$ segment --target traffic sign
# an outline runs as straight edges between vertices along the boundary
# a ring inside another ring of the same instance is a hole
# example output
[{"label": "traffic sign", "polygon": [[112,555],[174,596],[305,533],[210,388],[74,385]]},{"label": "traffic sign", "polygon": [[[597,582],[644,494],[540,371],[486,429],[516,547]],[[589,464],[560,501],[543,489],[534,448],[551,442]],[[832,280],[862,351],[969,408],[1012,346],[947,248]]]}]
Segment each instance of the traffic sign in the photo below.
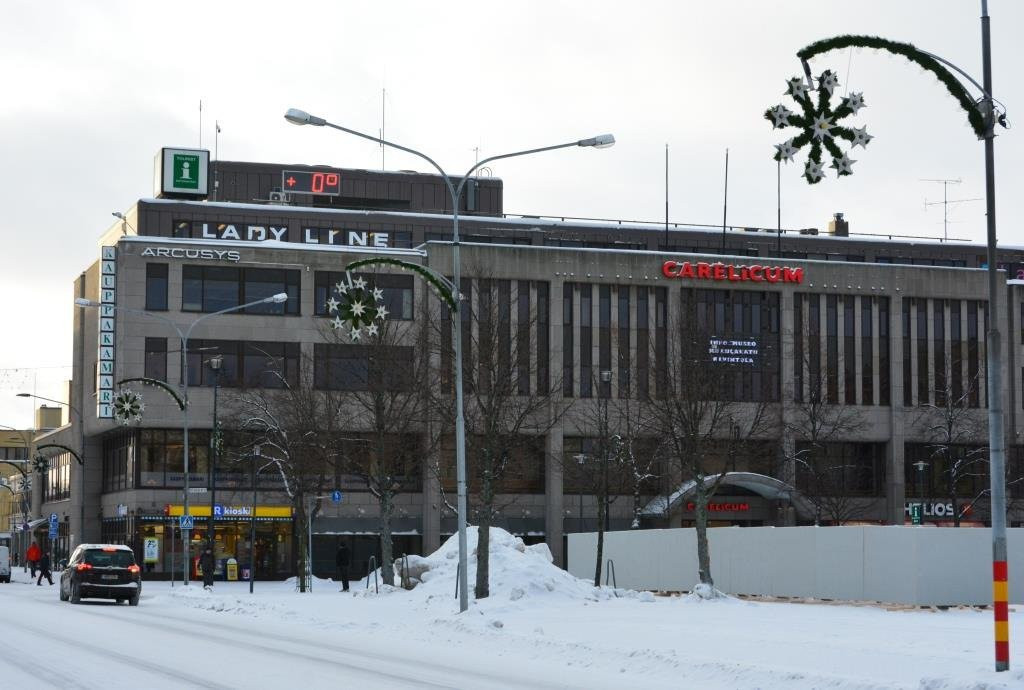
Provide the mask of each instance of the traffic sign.
[{"label": "traffic sign", "polygon": [[55,513],[51,513],[49,517],[49,521],[50,525],[55,525],[59,522],[59,518],[57,514]]},{"label": "traffic sign", "polygon": [[343,497],[342,492],[338,490],[334,490],[331,494],[331,498],[332,502],[336,503],[340,503]]},{"label": "traffic sign", "polygon": [[194,525],[194,520],[193,516],[189,515],[183,515],[179,517],[179,526],[180,530],[184,531],[188,531],[193,529]]}]

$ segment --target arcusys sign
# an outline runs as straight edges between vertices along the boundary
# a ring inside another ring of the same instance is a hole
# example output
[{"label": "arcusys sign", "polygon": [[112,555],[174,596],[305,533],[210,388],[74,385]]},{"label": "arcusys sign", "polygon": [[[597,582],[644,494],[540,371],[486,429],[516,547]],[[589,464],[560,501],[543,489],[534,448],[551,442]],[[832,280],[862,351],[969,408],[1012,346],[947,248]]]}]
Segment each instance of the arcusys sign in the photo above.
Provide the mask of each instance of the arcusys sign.
[{"label": "arcusys sign", "polygon": [[804,268],[767,266],[757,264],[736,266],[731,264],[666,260],[663,264],[662,273],[666,278],[748,282],[789,283],[801,284],[803,280]]}]

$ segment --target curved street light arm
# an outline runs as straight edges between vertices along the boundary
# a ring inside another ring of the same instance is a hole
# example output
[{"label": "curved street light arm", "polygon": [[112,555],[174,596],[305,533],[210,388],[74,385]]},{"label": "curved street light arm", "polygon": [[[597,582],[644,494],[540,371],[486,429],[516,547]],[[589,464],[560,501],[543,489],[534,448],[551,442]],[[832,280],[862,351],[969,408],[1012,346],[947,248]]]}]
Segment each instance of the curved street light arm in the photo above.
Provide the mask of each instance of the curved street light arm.
[{"label": "curved street light arm", "polygon": [[53,448],[59,449],[72,454],[80,466],[84,464],[82,457],[74,450],[66,446],[59,444],[46,444],[37,446],[36,451]]},{"label": "curved street light arm", "polygon": [[147,377],[133,377],[120,380],[116,383],[120,386],[127,383],[138,382],[160,388],[169,394],[174,400],[180,410],[184,411],[185,407],[185,401],[176,393],[171,385],[163,381]]},{"label": "curved street light arm", "polygon": [[0,460],[0,464],[6,464],[11,466],[17,469],[24,479],[28,480],[28,475],[23,467],[13,462],[6,460]]}]

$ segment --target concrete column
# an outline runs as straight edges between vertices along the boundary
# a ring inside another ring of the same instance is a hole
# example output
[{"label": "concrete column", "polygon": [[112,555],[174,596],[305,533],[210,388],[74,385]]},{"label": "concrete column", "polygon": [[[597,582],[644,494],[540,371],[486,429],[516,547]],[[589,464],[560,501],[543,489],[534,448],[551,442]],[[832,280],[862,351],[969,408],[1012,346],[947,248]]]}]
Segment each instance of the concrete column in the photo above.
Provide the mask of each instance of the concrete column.
[{"label": "concrete column", "polygon": [[[780,294],[780,341],[781,345],[780,360],[780,412],[782,424],[780,429],[778,478],[791,486],[795,486],[796,475],[794,458],[795,450],[795,442],[792,431],[793,419],[795,412],[794,399],[796,391],[794,390],[795,372],[797,366],[803,367],[803,361],[798,362],[794,361],[795,340],[794,333],[795,328],[794,293],[790,290],[782,290]],[[794,525],[796,520],[795,511],[787,509],[782,515],[782,525]],[[802,332],[807,332],[803,327]]]},{"label": "concrete column", "polygon": [[[890,385],[891,395],[890,416],[891,432],[886,455],[887,462],[886,479],[886,512],[888,524],[900,525],[904,523],[904,504],[906,493],[904,465],[904,417],[902,413],[903,401],[903,348],[902,317],[903,300],[908,298],[892,296],[890,302],[889,324],[890,340]],[[913,352],[913,337],[909,341]],[[912,315],[911,321],[912,327],[914,320]]]},{"label": "concrete column", "polygon": [[565,555],[563,550],[564,514],[563,473],[562,469],[563,429],[559,423],[547,433],[545,444],[545,536],[546,542],[554,558],[554,565],[565,568]]},{"label": "concrete column", "polygon": [[[436,444],[431,444],[435,446],[426,459],[422,480],[422,504],[421,527],[422,551],[424,555],[428,555],[440,548],[440,525],[442,500],[439,481],[435,472],[429,469],[438,465],[440,451]],[[433,433],[437,430],[430,428],[427,433]]]}]

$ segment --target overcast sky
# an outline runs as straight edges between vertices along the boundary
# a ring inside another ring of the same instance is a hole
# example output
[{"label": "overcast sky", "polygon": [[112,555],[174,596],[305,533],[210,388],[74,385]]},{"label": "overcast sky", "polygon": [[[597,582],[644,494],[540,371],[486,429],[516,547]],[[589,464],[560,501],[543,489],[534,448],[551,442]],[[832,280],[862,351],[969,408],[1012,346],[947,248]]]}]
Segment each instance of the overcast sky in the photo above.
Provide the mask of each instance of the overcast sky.
[{"label": "overcast sky", "polygon": [[[612,132],[619,142],[612,150],[572,149],[495,164],[492,172],[504,179],[506,212],[657,221],[664,218],[664,145],[670,145],[670,218],[677,222],[721,224],[724,154],[729,147],[729,224],[774,227],[776,220],[776,171],[773,145],[787,138],[761,118],[765,108],[784,101],[785,80],[801,71],[795,52],[812,41],[844,33],[870,34],[911,43],[950,60],[981,81],[980,3],[966,0],[635,2],[188,2],[49,2],[6,0],[0,28],[0,179],[4,268],[0,278],[5,333],[0,342],[0,425],[31,426],[31,403],[13,398],[18,389],[58,398],[71,361],[72,280],[99,256],[97,238],[113,221],[110,214],[152,194],[152,158],[161,146],[197,146],[200,142],[199,101],[203,101],[202,146],[213,149],[215,120],[221,122],[220,159],[375,168],[382,166],[380,148],[336,131],[290,126],[281,114],[295,106],[352,128],[375,133],[381,126],[383,88],[386,137],[429,154],[455,175],[485,156]],[[902,59],[870,51],[839,51],[812,60],[815,74],[830,67],[840,75],[840,93],[862,91],[868,107],[851,120],[876,137],[866,149],[855,149],[854,176],[810,186],[800,178],[804,154],[782,171],[782,226],[825,228],[832,212],[844,211],[854,232],[942,236],[942,207],[924,205],[942,198],[942,186],[921,178],[963,179],[949,190],[951,200],[984,197],[983,152],[959,106],[931,76]],[[1017,34],[1024,25],[1024,2],[991,1],[995,96],[1008,106],[1010,124],[1023,121],[1024,59]],[[1024,244],[1018,220],[1024,215],[1024,141],[1017,130],[1002,130],[996,144],[997,204],[1000,242]],[[950,205],[949,236],[984,241],[984,203],[975,201]],[[427,170],[416,158],[389,151],[386,168]]]}]

